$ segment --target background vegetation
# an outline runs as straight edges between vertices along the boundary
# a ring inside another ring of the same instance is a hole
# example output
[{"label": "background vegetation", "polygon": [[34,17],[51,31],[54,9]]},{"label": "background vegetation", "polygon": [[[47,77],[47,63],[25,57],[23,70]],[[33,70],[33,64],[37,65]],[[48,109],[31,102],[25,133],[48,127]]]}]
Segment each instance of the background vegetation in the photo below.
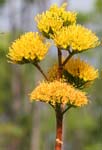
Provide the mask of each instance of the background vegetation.
[{"label": "background vegetation", "polygon": [[[28,95],[36,85],[38,80],[42,77],[33,66],[29,65],[17,65],[17,66],[7,63],[7,59],[6,56],[10,43],[23,32],[27,31],[36,30],[36,26],[33,20],[33,16],[49,7],[49,4],[47,0],[21,0],[19,6],[19,10],[16,6],[18,5],[12,0],[0,0],[0,11],[2,16],[5,12],[7,7],[8,21],[10,25],[9,32],[5,29],[4,33],[0,28],[0,92],[0,150],[50,150],[54,149],[55,127],[55,123],[54,112],[50,106],[46,104],[39,103],[35,103],[31,104],[29,101]],[[88,88],[89,93],[90,103],[87,107],[79,109],[73,109],[66,113],[64,120],[64,144],[64,150],[101,150],[102,146],[102,72],[101,74],[102,65],[101,61],[102,53],[101,48],[98,48],[85,53],[81,56],[86,59],[92,63],[99,69],[99,78],[89,90]],[[102,15],[102,0],[95,0],[94,6],[92,11],[88,12],[78,12],[78,22],[94,30],[101,39],[102,37],[102,23],[101,19]],[[46,72],[48,67],[52,64],[55,59],[53,50],[51,54],[51,51],[42,65]],[[6,24],[6,17],[4,22]],[[70,6],[70,0],[69,2],[69,8]]]}]

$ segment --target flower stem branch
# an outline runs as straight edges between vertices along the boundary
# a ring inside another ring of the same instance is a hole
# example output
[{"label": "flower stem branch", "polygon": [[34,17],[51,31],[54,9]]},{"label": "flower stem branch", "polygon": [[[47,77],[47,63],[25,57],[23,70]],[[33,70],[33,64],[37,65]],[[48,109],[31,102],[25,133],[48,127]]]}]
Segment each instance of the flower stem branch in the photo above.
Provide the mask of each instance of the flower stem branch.
[{"label": "flower stem branch", "polygon": [[72,105],[69,105],[62,113],[64,116],[64,113],[72,107]]},{"label": "flower stem branch", "polygon": [[58,47],[58,78],[59,80],[62,76],[62,68],[63,70],[62,65],[62,53],[60,49]]},{"label": "flower stem branch", "polygon": [[70,58],[74,55],[74,53],[70,53],[66,59],[64,61],[62,65],[63,66],[67,63]]},{"label": "flower stem branch", "polygon": [[48,82],[48,78],[47,77],[38,63],[34,63],[34,64],[36,67],[44,77]]},{"label": "flower stem branch", "polygon": [[60,67],[62,64],[62,53],[60,49],[58,47],[58,61]]}]

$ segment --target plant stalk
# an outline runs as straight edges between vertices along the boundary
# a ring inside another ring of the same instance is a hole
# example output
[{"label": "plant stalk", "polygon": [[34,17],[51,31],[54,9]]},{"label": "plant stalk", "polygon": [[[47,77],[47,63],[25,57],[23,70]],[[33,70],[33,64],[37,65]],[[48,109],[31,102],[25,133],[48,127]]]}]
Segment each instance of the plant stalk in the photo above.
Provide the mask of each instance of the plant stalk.
[{"label": "plant stalk", "polygon": [[58,78],[59,80],[62,76],[62,69],[63,71],[62,64],[62,53],[60,49],[58,47]]},{"label": "plant stalk", "polygon": [[65,65],[68,61],[73,55],[73,53],[69,54],[68,56],[64,61],[62,65],[62,66],[66,66]]},{"label": "plant stalk", "polygon": [[34,64],[36,67],[44,77],[48,82],[48,79],[44,72],[43,71],[38,63],[34,63]]},{"label": "plant stalk", "polygon": [[63,115],[60,111],[56,111],[56,137],[55,150],[61,150],[62,148],[62,144],[63,144],[62,140],[63,128]]}]

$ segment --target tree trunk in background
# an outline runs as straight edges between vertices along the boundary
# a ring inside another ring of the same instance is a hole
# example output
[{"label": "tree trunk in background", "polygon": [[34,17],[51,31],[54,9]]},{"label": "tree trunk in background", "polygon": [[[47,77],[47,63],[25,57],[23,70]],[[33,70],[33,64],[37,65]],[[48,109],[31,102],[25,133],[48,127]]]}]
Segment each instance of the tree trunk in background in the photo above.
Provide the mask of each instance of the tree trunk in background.
[{"label": "tree trunk in background", "polygon": [[20,99],[22,99],[21,95],[22,89],[21,75],[20,71],[17,66],[13,66],[12,64],[11,68],[12,66],[12,83],[11,81],[12,87],[12,94],[13,102],[12,107],[14,114],[13,113],[13,118],[15,118],[15,116],[19,115],[20,111],[21,113],[22,105],[22,100]]},{"label": "tree trunk in background", "polygon": [[[21,104],[21,87],[22,89],[21,82],[22,84],[21,80],[21,76],[20,71],[18,67],[18,66],[11,65],[12,71],[12,79],[11,83],[12,93],[13,104],[12,105],[13,114],[11,115],[13,115],[13,119],[15,119],[15,116],[20,112]],[[14,0],[10,0],[9,3],[9,20],[11,28],[11,37],[10,42],[14,41],[17,35],[17,21],[19,20],[16,20],[17,11],[16,6],[16,4]]]},{"label": "tree trunk in background", "polygon": [[31,142],[31,150],[40,150],[40,118],[39,109],[40,111],[39,107],[39,103],[35,103],[33,108],[32,115],[32,127]]},{"label": "tree trunk in background", "polygon": [[46,11],[48,3],[49,2],[51,1],[44,0],[40,0],[39,2],[36,0],[36,1],[38,5],[38,10],[39,12],[37,13],[43,13],[41,12]]},{"label": "tree trunk in background", "polygon": [[[32,127],[31,142],[31,150],[40,150],[41,149],[40,146],[40,127],[41,129],[40,122],[40,114],[39,109],[40,111],[40,106],[38,102],[36,103],[34,103],[33,112],[31,115],[32,115]],[[36,4],[38,5],[38,10],[40,13],[46,9],[47,3],[48,1],[45,0],[39,1],[36,0]],[[40,80],[39,79],[38,75],[37,74],[37,79],[34,80],[36,81]],[[36,29],[35,27],[34,29]]]},{"label": "tree trunk in background", "polygon": [[68,0],[62,0],[60,4],[67,3],[68,3]]},{"label": "tree trunk in background", "polygon": [[26,31],[31,31],[32,29],[33,26],[34,28],[34,20],[32,16],[34,9],[33,7],[34,3],[33,1],[35,0],[30,1],[32,0],[22,0],[20,12],[20,25],[21,29],[24,33],[24,31],[28,32]]},{"label": "tree trunk in background", "polygon": [[68,3],[69,0],[62,0],[61,3]]}]

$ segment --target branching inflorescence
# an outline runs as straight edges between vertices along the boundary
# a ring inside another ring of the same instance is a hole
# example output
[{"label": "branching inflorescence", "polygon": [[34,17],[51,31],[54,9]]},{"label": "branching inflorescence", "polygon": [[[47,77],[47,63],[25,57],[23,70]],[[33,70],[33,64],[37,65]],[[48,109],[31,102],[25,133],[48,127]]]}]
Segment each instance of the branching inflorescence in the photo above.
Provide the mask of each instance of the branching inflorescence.
[{"label": "branching inflorescence", "polygon": [[[60,8],[56,5],[51,6],[47,11],[40,14],[35,17],[36,23],[37,21],[37,26],[41,34],[33,32],[26,33],[13,43],[10,48],[7,56],[10,62],[17,64],[21,64],[30,63],[36,66],[43,76],[45,80],[44,80],[34,89],[30,95],[31,101],[41,101],[49,104],[55,109],[57,125],[56,126],[56,141],[55,150],[61,150],[62,140],[62,125],[63,115],[66,111],[72,107],[80,107],[84,105],[88,104],[87,94],[81,90],[90,85],[98,76],[98,70],[93,68],[93,67],[78,57],[75,58],[74,55],[90,49],[99,46],[100,43],[98,37],[90,30],[86,28],[81,25],[77,24],[77,13],[69,11],[66,11],[66,4],[63,4]],[[46,40],[47,39],[53,40],[53,42],[57,48],[58,54],[58,63],[53,66],[49,69],[48,74],[45,74],[39,64],[42,59],[44,59],[49,49],[50,45]],[[68,52],[66,57],[63,56],[63,52],[64,50]]]}]

